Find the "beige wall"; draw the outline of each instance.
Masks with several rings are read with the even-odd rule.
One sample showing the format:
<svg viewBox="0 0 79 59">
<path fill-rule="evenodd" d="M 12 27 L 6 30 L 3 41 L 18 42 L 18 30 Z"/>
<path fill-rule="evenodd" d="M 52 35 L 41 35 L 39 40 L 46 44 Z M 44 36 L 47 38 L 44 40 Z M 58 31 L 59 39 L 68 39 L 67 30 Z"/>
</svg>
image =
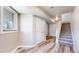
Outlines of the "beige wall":
<svg viewBox="0 0 79 59">
<path fill-rule="evenodd" d="M 71 25 L 71 29 L 73 36 L 72 35 L 73 39 L 73 43 L 75 52 L 79 52 L 79 7 L 75 7 L 75 9 L 72 16 Z"/>
<path fill-rule="evenodd" d="M 15 33 L 12 33 L 0 34 L 0 52 L 6 52 L 4 53 L 8 52 L 12 52 L 18 45 L 18 33 L 14 32 Z"/>
</svg>

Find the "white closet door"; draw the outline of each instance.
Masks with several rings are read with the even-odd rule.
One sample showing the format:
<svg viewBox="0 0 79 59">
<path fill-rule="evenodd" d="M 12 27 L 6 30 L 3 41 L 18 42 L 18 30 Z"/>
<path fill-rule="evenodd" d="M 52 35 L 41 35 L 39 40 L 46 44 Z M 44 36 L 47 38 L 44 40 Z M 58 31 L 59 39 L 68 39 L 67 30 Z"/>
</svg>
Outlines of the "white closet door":
<svg viewBox="0 0 79 59">
<path fill-rule="evenodd" d="M 36 17 L 36 42 L 38 43 L 46 40 L 47 30 L 47 25 L 46 21 L 45 21 L 40 18 Z"/>
</svg>

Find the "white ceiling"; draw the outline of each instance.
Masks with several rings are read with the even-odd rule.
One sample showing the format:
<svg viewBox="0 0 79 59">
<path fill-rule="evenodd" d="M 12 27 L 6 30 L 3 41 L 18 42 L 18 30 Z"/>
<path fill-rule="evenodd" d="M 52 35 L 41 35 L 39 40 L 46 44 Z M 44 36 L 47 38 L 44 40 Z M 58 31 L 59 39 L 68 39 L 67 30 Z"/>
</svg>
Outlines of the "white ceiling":
<svg viewBox="0 0 79 59">
<path fill-rule="evenodd" d="M 12 6 L 18 13 L 23 14 L 27 14 L 33 11 L 28 7 L 30 6 Z"/>
<path fill-rule="evenodd" d="M 50 18 L 49 16 L 43 13 L 43 11 L 42 11 L 36 6 L 11 6 L 12 8 L 16 10 L 19 14 L 31 14 L 36 15 L 40 17 L 45 19 L 48 23 L 51 23 Z"/>
<path fill-rule="evenodd" d="M 50 7 L 52 6 L 36 6 L 39 8 L 49 15 L 50 17 L 48 18 L 53 18 L 53 20 L 55 16 L 56 18 L 56 15 L 60 16 L 65 13 L 72 12 L 73 11 L 75 7 L 73 6 L 53 6 L 53 8 Z M 35 9 L 37 8 L 33 9 L 35 7 L 31 6 L 12 6 L 18 13 L 23 14 L 33 13 L 38 11 L 39 13 L 39 10 Z M 48 21 L 50 22 L 49 19 Z"/>
<path fill-rule="evenodd" d="M 64 13 L 72 12 L 74 10 L 74 6 L 41 6 L 38 8 L 40 8 L 45 12 L 51 17 L 53 17 L 57 15 L 60 15 Z M 54 8 L 51 8 L 52 7 Z"/>
<path fill-rule="evenodd" d="M 51 17 L 58 15 L 60 15 L 64 13 L 71 12 L 74 10 L 74 6 L 52 6 L 55 8 L 51 8 L 51 6 L 39 6 L 40 10 L 41 9 Z M 33 6 L 28 7 L 30 6 L 17 6 L 19 7 L 15 6 L 11 6 L 15 9 L 17 10 L 15 11 L 17 11 L 22 14 L 22 13 L 25 14 L 31 12 L 33 12 L 31 7 Z"/>
</svg>

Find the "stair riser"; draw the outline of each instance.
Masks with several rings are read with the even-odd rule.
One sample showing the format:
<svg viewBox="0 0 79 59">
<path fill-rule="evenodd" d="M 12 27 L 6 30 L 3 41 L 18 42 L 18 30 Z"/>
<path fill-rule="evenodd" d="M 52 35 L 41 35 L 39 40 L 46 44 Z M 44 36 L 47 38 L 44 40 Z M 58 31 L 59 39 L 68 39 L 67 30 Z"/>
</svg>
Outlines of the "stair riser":
<svg viewBox="0 0 79 59">
<path fill-rule="evenodd" d="M 73 46 L 72 35 L 70 27 L 70 22 L 69 24 L 66 23 L 62 24 L 62 26 L 61 31 L 59 39 L 59 44 L 65 45 L 68 46 Z"/>
<path fill-rule="evenodd" d="M 63 43 L 64 42 L 60 42 L 58 43 L 66 46 L 74 47 L 73 46 L 73 44 Z"/>
<path fill-rule="evenodd" d="M 70 46 L 68 47 L 73 47 L 73 45 L 68 44 L 58 43 L 61 45 Z"/>
<path fill-rule="evenodd" d="M 61 34 L 59 35 L 68 36 L 73 36 L 70 34 Z"/>
<path fill-rule="evenodd" d="M 59 39 L 68 39 L 72 40 L 72 37 L 62 37 Z"/>
<path fill-rule="evenodd" d="M 71 40 L 59 40 L 61 41 L 73 43 L 72 42 Z"/>
<path fill-rule="evenodd" d="M 66 41 L 58 41 L 62 43 L 73 44 L 72 42 Z"/>
</svg>

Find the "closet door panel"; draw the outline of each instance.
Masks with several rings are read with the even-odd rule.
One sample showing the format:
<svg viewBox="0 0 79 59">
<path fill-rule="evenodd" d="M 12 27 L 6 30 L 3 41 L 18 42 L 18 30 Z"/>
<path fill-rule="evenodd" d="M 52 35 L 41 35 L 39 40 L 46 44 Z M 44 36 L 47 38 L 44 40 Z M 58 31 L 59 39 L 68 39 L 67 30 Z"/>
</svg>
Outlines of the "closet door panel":
<svg viewBox="0 0 79 59">
<path fill-rule="evenodd" d="M 47 26 L 46 21 L 40 18 L 36 17 L 36 42 L 39 42 L 37 43 L 44 41 L 45 41 L 46 37 L 46 34 L 47 30 L 46 32 Z"/>
</svg>

